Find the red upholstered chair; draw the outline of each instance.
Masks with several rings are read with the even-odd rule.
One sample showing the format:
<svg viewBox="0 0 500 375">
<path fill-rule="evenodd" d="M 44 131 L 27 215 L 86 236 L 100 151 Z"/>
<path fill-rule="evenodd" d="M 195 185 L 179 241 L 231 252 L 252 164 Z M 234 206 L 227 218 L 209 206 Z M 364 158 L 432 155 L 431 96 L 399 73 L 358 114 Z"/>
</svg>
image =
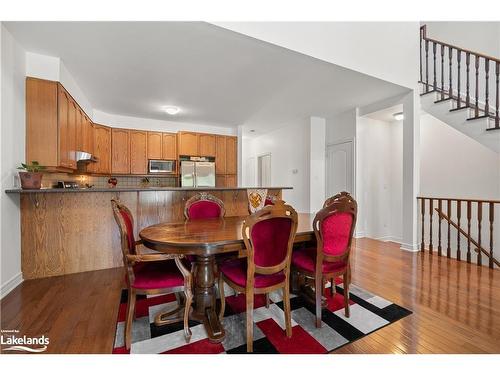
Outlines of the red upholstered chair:
<svg viewBox="0 0 500 375">
<path fill-rule="evenodd" d="M 131 330 L 135 309 L 136 295 L 165 294 L 183 292 L 185 297 L 184 310 L 184 330 L 186 342 L 190 342 L 191 332 L 188 325 L 188 321 L 192 298 L 192 276 L 188 269 L 189 267 L 182 255 L 174 255 L 157 253 L 141 254 L 138 250 L 138 245 L 142 244 L 142 240 L 136 241 L 134 235 L 134 227 L 133 216 L 128 208 L 113 198 L 111 202 L 114 216 L 120 231 L 123 260 L 126 273 L 126 280 L 128 291 L 128 297 L 125 327 L 125 345 L 128 350 L 131 345 Z M 179 311 L 182 307 L 179 302 L 179 307 L 172 311 L 161 315 L 166 316 Z"/>
<path fill-rule="evenodd" d="M 291 254 L 297 227 L 297 213 L 293 208 L 280 200 L 273 205 L 267 206 L 247 217 L 242 226 L 242 234 L 247 252 L 247 258 L 231 260 L 220 264 L 219 290 L 221 295 L 221 303 L 220 320 L 223 316 L 225 307 L 224 282 L 235 290 L 246 295 L 247 339 L 247 352 L 253 352 L 253 314 L 254 294 L 266 294 L 274 290 L 283 289 L 283 297 L 285 313 L 286 333 L 288 338 L 292 335 L 291 322 L 291 313 L 289 291 L 289 283 Z"/>
<path fill-rule="evenodd" d="M 321 298 L 326 280 L 333 280 L 338 276 L 343 276 L 345 316 L 349 317 L 349 286 L 351 277 L 349 260 L 352 240 L 357 216 L 357 203 L 347 192 L 342 192 L 338 197 L 323 208 L 317 213 L 313 222 L 313 226 L 317 242 L 316 248 L 306 248 L 295 251 L 292 256 L 292 270 L 315 280 L 316 327 L 321 327 Z"/>
<path fill-rule="evenodd" d="M 224 204 L 221 200 L 214 196 L 205 192 L 202 192 L 192 197 L 186 202 L 184 212 L 186 219 L 214 218 L 222 217 L 225 215 L 225 211 Z"/>
</svg>

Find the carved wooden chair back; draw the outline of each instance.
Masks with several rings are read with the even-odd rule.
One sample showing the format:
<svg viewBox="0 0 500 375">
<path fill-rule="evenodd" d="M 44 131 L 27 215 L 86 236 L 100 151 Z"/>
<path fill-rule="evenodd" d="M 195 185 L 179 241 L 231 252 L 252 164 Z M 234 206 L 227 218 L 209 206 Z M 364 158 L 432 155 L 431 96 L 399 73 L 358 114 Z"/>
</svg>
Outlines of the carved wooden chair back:
<svg viewBox="0 0 500 375">
<path fill-rule="evenodd" d="M 220 199 L 206 192 L 202 192 L 188 199 L 185 205 L 184 212 L 185 219 L 215 218 L 220 217 L 224 217 L 225 213 L 225 209 L 224 204 Z"/>
<path fill-rule="evenodd" d="M 313 226 L 317 242 L 317 256 L 316 260 L 317 266 L 322 264 L 323 260 L 329 262 L 343 261 L 347 262 L 349 258 L 352 240 L 354 232 L 357 216 L 357 203 L 351 195 L 346 192 L 342 192 L 329 199 L 325 202 L 325 207 L 317 213 L 313 222 Z"/>
<path fill-rule="evenodd" d="M 286 204 L 281 200 L 277 200 L 274 205 L 269 205 L 247 217 L 242 226 L 242 234 L 247 251 L 247 287 L 253 285 L 254 275 L 259 274 L 267 275 L 277 273 L 281 271 L 288 273 L 290 268 L 291 255 L 298 222 L 298 217 L 297 213 L 292 206 Z"/>
</svg>

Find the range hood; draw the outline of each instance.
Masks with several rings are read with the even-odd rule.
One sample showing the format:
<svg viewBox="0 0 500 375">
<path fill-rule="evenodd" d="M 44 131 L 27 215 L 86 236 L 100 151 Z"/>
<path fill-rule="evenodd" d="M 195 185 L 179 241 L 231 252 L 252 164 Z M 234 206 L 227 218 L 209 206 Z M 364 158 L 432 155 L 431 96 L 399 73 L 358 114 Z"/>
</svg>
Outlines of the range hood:
<svg viewBox="0 0 500 375">
<path fill-rule="evenodd" d="M 97 160 L 92 154 L 82 151 L 76 151 L 76 161 L 78 162 L 85 163 L 96 162 Z"/>
</svg>

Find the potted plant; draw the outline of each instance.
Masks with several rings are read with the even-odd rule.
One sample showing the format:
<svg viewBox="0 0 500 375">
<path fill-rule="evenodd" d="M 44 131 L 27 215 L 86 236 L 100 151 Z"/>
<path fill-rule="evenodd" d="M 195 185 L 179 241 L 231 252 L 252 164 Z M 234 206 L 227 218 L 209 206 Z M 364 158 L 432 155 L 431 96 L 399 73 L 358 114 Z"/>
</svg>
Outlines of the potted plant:
<svg viewBox="0 0 500 375">
<path fill-rule="evenodd" d="M 41 183 L 43 174 L 41 171 L 45 169 L 45 166 L 41 166 L 37 161 L 32 161 L 31 164 L 27 164 L 23 163 L 17 169 L 25 171 L 23 172 L 19 172 L 19 175 L 21 183 L 21 187 L 24 189 L 41 189 Z"/>
</svg>

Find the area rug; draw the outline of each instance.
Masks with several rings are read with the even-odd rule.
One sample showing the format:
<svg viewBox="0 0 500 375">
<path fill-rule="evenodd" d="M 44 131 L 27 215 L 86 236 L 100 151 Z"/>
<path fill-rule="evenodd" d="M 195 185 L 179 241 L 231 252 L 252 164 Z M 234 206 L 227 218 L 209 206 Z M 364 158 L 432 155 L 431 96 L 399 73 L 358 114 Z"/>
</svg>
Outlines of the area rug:
<svg viewBox="0 0 500 375">
<path fill-rule="evenodd" d="M 281 292 L 270 293 L 271 302 L 269 308 L 265 308 L 265 298 L 262 294 L 255 296 L 253 353 L 272 354 L 319 354 L 331 352 L 343 346 L 411 314 L 409 310 L 351 284 L 350 289 L 350 318 L 345 318 L 343 306 L 343 286 L 339 279 L 335 294 L 332 298 L 328 290 L 325 294 L 327 298 L 327 308 L 323 309 L 322 318 L 323 323 L 321 328 L 315 328 L 315 307 L 299 296 L 291 295 L 292 321 L 292 338 L 287 338 L 284 331 L 285 327 Z M 113 353 L 118 354 L 150 354 L 154 353 L 171 354 L 191 354 L 246 353 L 245 295 L 234 296 L 229 288 L 226 292 L 226 311 L 222 322 L 226 332 L 226 339 L 221 343 L 209 343 L 203 324 L 190 322 L 192 337 L 189 345 L 185 342 L 182 322 L 158 327 L 154 323 L 154 317 L 159 312 L 168 310 L 176 306 L 175 295 L 139 296 L 136 305 L 136 318 L 133 323 L 131 348 L 128 352 L 124 346 L 124 331 L 127 296 L 127 289 L 122 292 Z"/>
</svg>

